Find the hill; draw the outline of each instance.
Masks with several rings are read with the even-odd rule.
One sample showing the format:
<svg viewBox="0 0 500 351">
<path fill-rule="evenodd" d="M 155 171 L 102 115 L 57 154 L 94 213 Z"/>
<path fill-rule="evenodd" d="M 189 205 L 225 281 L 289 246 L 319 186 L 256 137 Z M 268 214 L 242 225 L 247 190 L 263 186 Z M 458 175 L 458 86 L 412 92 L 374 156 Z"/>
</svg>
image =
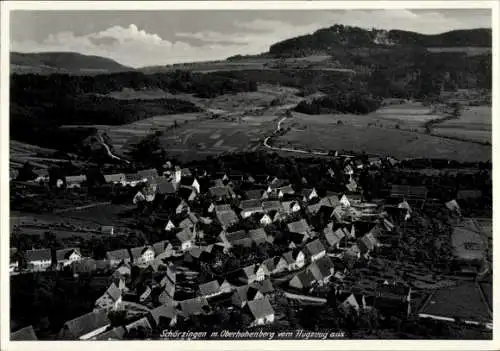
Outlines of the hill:
<svg viewBox="0 0 500 351">
<path fill-rule="evenodd" d="M 320 29 L 313 33 L 285 40 L 271 45 L 269 53 L 276 57 L 298 56 L 302 56 L 321 53 L 326 54 L 331 54 L 333 50 L 340 48 L 383 47 L 417 47 L 421 48 L 436 47 L 492 47 L 492 30 L 483 28 L 466 30 L 456 30 L 434 35 L 427 35 L 414 32 L 398 30 L 390 30 L 390 31 L 374 29 L 368 30 L 357 27 L 339 25 L 335 25 L 331 27 Z"/>
<path fill-rule="evenodd" d="M 85 55 L 72 52 L 54 52 L 32 53 L 25 53 L 11 52 L 10 57 L 10 61 L 11 73 L 36 73 L 43 74 L 58 73 L 81 74 L 113 73 L 127 71 L 133 71 L 133 68 L 122 65 L 111 59 L 98 56 Z"/>
</svg>

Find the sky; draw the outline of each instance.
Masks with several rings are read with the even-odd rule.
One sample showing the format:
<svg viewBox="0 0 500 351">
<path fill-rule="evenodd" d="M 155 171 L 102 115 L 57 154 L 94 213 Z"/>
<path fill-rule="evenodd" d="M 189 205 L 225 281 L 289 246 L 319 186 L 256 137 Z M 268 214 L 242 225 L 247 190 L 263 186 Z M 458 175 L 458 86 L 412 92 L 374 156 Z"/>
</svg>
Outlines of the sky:
<svg viewBox="0 0 500 351">
<path fill-rule="evenodd" d="M 110 11 L 11 11 L 10 16 L 11 51 L 27 52 L 68 51 L 111 58 L 124 65 L 135 67 L 223 59 L 236 54 L 255 54 L 266 52 L 272 44 L 285 39 L 314 32 L 318 29 L 338 24 L 357 26 L 367 28 L 408 30 L 428 34 L 434 34 L 456 29 L 491 28 L 491 11 L 487 9 L 446 9 L 408 10 L 404 9 L 380 10 L 244 10 Z"/>
</svg>

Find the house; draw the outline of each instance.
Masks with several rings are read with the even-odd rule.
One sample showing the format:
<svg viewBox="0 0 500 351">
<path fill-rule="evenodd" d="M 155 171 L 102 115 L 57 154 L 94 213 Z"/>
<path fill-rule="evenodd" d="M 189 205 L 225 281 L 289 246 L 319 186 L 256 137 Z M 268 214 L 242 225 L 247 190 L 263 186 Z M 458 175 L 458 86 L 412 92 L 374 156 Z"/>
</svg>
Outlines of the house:
<svg viewBox="0 0 500 351">
<path fill-rule="evenodd" d="M 128 264 L 131 260 L 131 258 L 129 252 L 127 249 L 117 249 L 119 250 L 109 251 L 106 254 L 106 259 L 110 262 L 110 266 L 114 267 L 118 265 L 123 262 Z"/>
<path fill-rule="evenodd" d="M 36 334 L 32 325 L 29 325 L 14 332 L 10 333 L 10 341 L 27 341 L 38 340 Z"/>
<path fill-rule="evenodd" d="M 266 192 L 262 190 L 254 189 L 254 190 L 245 191 L 244 196 L 247 200 L 261 200 L 267 198 L 267 192 Z"/>
<path fill-rule="evenodd" d="M 461 210 L 459 205 L 456 200 L 452 200 L 445 203 L 446 208 L 451 212 L 453 212 L 459 215 L 461 214 Z"/>
<path fill-rule="evenodd" d="M 143 265 L 148 263 L 154 260 L 155 254 L 155 252 L 152 246 L 144 246 L 140 247 L 135 247 L 130 249 L 130 251 L 133 263 L 139 265 Z"/>
<path fill-rule="evenodd" d="M 173 247 L 169 240 L 164 240 L 154 243 L 152 246 L 156 256 L 163 254 L 166 252 L 168 252 L 172 253 L 173 249 Z"/>
<path fill-rule="evenodd" d="M 104 175 L 104 178 L 106 183 L 119 184 L 123 183 L 125 180 L 125 174 L 123 173 L 119 173 L 115 174 L 112 174 Z"/>
<path fill-rule="evenodd" d="M 130 334 L 132 332 L 140 328 L 149 332 L 150 333 L 152 332 L 152 328 L 147 317 L 148 316 L 146 316 L 130 323 L 125 326 L 126 331 Z"/>
<path fill-rule="evenodd" d="M 323 230 L 324 236 L 326 240 L 330 247 L 339 249 L 342 241 L 346 236 L 343 230 L 339 228 L 335 230 L 333 230 L 333 223 L 329 223 L 325 229 Z"/>
<path fill-rule="evenodd" d="M 354 173 L 354 171 L 352 167 L 350 166 L 352 165 L 347 165 L 344 169 L 344 174 L 349 175 L 347 176 L 352 176 Z"/>
<path fill-rule="evenodd" d="M 257 299 L 261 299 L 265 296 L 260 292 L 258 288 L 250 284 L 246 284 L 248 285 L 239 286 L 235 288 L 232 296 L 231 297 L 231 304 L 241 308 L 245 307 L 249 303 L 247 302 Z"/>
<path fill-rule="evenodd" d="M 358 245 L 354 244 L 347 248 L 343 253 L 342 258 L 345 263 L 349 266 L 351 266 L 355 264 L 361 257 L 361 251 Z"/>
<path fill-rule="evenodd" d="M 238 216 L 236 214 L 233 210 L 229 210 L 227 211 L 220 211 L 216 212 L 216 216 L 223 229 L 230 227 L 230 226 L 239 222 Z"/>
<path fill-rule="evenodd" d="M 156 178 L 159 176 L 157 170 L 153 168 L 153 169 L 138 170 L 137 174 L 140 179 L 145 182 L 151 182 Z"/>
<path fill-rule="evenodd" d="M 180 183 L 181 187 L 186 187 L 186 188 L 195 190 L 196 194 L 199 194 L 201 191 L 201 187 L 199 182 L 195 177 L 191 176 L 182 177 L 182 178 Z"/>
<path fill-rule="evenodd" d="M 349 201 L 347 196 L 344 194 L 339 201 L 339 202 L 342 207 L 350 207 L 350 201 Z"/>
<path fill-rule="evenodd" d="M 345 194 L 345 195 L 347 198 L 350 205 L 351 206 L 353 206 L 361 204 L 363 202 L 363 198 L 361 194 L 355 193 L 348 193 L 350 194 Z"/>
<path fill-rule="evenodd" d="M 182 231 L 176 234 L 176 237 L 179 241 L 181 245 L 181 249 L 182 251 L 186 251 L 188 250 L 194 245 L 196 237 L 196 228 L 192 228 L 194 229 L 185 229 Z"/>
<path fill-rule="evenodd" d="M 124 340 L 127 330 L 122 326 L 118 326 L 116 327 L 96 336 L 95 337 L 90 339 L 91 340 L 103 341 Z"/>
<path fill-rule="evenodd" d="M 270 213 L 269 212 L 274 210 L 277 211 L 282 211 L 282 206 L 280 201 L 276 201 L 272 200 L 270 201 L 264 201 L 262 204 L 263 211 L 266 213 Z"/>
<path fill-rule="evenodd" d="M 170 181 L 162 177 L 160 177 L 156 179 L 156 193 L 160 195 L 165 195 L 163 196 L 174 194 L 176 191 L 175 185 Z"/>
<path fill-rule="evenodd" d="M 242 218 L 246 218 L 251 216 L 253 214 L 262 212 L 262 205 L 260 200 L 245 200 L 240 202 L 241 216 Z"/>
<path fill-rule="evenodd" d="M 205 297 L 197 297 L 192 299 L 184 300 L 179 302 L 180 313 L 184 318 L 188 318 L 195 315 L 206 314 L 210 311 L 210 307 Z"/>
<path fill-rule="evenodd" d="M 252 241 L 257 245 L 265 243 L 268 241 L 268 238 L 266 233 L 263 228 L 258 228 L 250 230 L 249 229 L 248 233 Z"/>
<path fill-rule="evenodd" d="M 175 308 L 172 304 L 164 304 L 152 309 L 151 308 L 149 317 L 152 324 L 154 324 L 157 329 L 168 328 L 175 326 L 177 322 L 177 316 Z"/>
<path fill-rule="evenodd" d="M 26 261 L 28 265 L 28 269 L 35 271 L 44 271 L 51 266 L 52 262 L 52 254 L 50 249 L 36 249 L 32 250 L 27 250 L 25 253 Z"/>
<path fill-rule="evenodd" d="M 176 228 L 176 226 L 172 220 L 170 218 L 165 227 L 165 231 L 171 231 Z"/>
<path fill-rule="evenodd" d="M 212 297 L 218 295 L 222 293 L 220 285 L 218 281 L 217 280 L 213 280 L 206 283 L 201 284 L 198 286 L 199 290 L 199 295 L 206 298 Z"/>
<path fill-rule="evenodd" d="M 283 203 L 282 201 L 283 212 L 289 215 L 300 211 L 302 209 L 297 201 L 284 201 Z"/>
<path fill-rule="evenodd" d="M 187 202 L 191 202 L 195 200 L 196 199 L 198 194 L 196 190 L 194 188 L 181 187 L 178 191 L 178 196 L 182 199 Z"/>
<path fill-rule="evenodd" d="M 247 306 L 253 317 L 253 321 L 251 324 L 251 326 L 263 325 L 273 323 L 275 318 L 275 313 L 267 296 L 262 299 L 258 299 L 254 300 L 248 302 Z"/>
<path fill-rule="evenodd" d="M 313 284 L 315 280 L 314 276 L 312 275 L 311 271 L 306 269 L 296 274 L 289 282 L 289 286 L 293 288 L 301 290 L 304 289 L 309 289 Z"/>
<path fill-rule="evenodd" d="M 282 198 L 286 195 L 292 195 L 296 193 L 291 185 L 285 185 L 287 186 L 280 187 L 273 190 L 270 193 L 276 196 L 281 199 Z"/>
<path fill-rule="evenodd" d="M 123 183 L 123 185 L 128 185 L 134 187 L 143 182 L 144 182 L 144 179 L 142 177 L 135 173 L 131 173 L 133 174 L 125 174 L 125 180 Z"/>
<path fill-rule="evenodd" d="M 283 257 L 277 256 L 266 259 L 261 264 L 261 265 L 268 273 L 269 271 L 269 275 L 282 272 L 288 269 L 288 265 L 286 261 Z"/>
<path fill-rule="evenodd" d="M 108 225 L 104 225 L 102 226 L 101 227 L 101 234 L 110 235 L 108 236 L 113 236 L 114 234 L 114 226 Z"/>
<path fill-rule="evenodd" d="M 73 188 L 80 188 L 81 186 L 87 179 L 86 175 L 78 175 L 74 176 L 66 176 L 65 179 L 66 188 L 70 189 Z"/>
<path fill-rule="evenodd" d="M 133 198 L 133 204 L 137 204 L 142 202 L 145 201 L 146 201 L 146 197 L 143 193 L 143 192 L 140 191 L 136 193 L 136 194 Z"/>
<path fill-rule="evenodd" d="M 335 208 L 336 207 L 340 204 L 339 199 L 340 198 L 336 195 L 328 195 L 320 200 L 320 202 L 319 202 L 322 206 Z"/>
<path fill-rule="evenodd" d="M 241 279 L 246 282 L 245 283 L 249 284 L 257 280 L 257 274 L 258 266 L 254 264 L 241 268 Z"/>
<path fill-rule="evenodd" d="M 57 265 L 60 267 L 64 267 L 70 265 L 71 263 L 82 259 L 82 256 L 79 249 L 77 248 L 68 248 L 64 249 L 56 250 L 56 257 Z"/>
<path fill-rule="evenodd" d="M 211 187 L 208 192 L 211 197 L 217 202 L 222 201 L 226 201 L 235 198 L 236 196 L 231 188 L 227 186 L 214 186 L 216 187 Z"/>
<path fill-rule="evenodd" d="M 348 314 L 352 311 L 358 313 L 363 310 L 367 308 L 365 297 L 363 294 L 357 294 L 349 292 L 338 292 L 336 296 L 336 300 L 339 301 L 338 308 L 346 314 Z"/>
<path fill-rule="evenodd" d="M 262 226 L 266 226 L 271 224 L 273 221 L 269 214 L 264 214 L 259 221 Z"/>
<path fill-rule="evenodd" d="M 183 199 L 179 199 L 177 200 L 177 204 L 175 207 L 175 213 L 178 214 L 185 212 L 189 213 L 190 212 L 190 208 L 187 202 Z"/>
<path fill-rule="evenodd" d="M 311 261 L 315 261 L 326 255 L 326 250 L 323 245 L 318 238 L 306 244 L 304 249 L 304 253 L 305 253 L 307 257 L 309 257 Z"/>
<path fill-rule="evenodd" d="M 295 270 L 300 268 L 304 266 L 305 262 L 305 257 L 304 253 L 300 250 L 299 249 L 295 249 L 290 251 L 286 252 L 282 255 L 288 267 L 288 270 Z"/>
<path fill-rule="evenodd" d="M 382 160 L 380 158 L 376 157 L 368 157 L 368 164 L 372 167 L 378 168 L 382 167 Z"/>
<path fill-rule="evenodd" d="M 317 191 L 313 188 L 305 188 L 300 191 L 300 194 L 302 198 L 302 201 L 307 202 L 312 200 L 313 199 L 318 197 Z"/>
<path fill-rule="evenodd" d="M 186 229 L 192 228 L 198 224 L 199 222 L 199 220 L 197 216 L 193 213 L 189 213 L 188 216 L 181 221 L 178 226 L 179 228 Z"/>
<path fill-rule="evenodd" d="M 101 310 L 90 312 L 81 316 L 66 322 L 65 322 L 58 335 L 60 339 L 67 340 L 88 340 L 104 332 L 109 327 L 111 322 L 108 318 L 106 310 L 102 309 Z"/>
<path fill-rule="evenodd" d="M 251 236 L 245 230 L 239 230 L 234 232 L 229 233 L 222 231 L 219 236 L 220 239 L 226 248 L 229 249 L 235 246 L 251 247 L 253 242 Z"/>
<path fill-rule="evenodd" d="M 109 309 L 116 305 L 116 304 L 121 302 L 122 292 L 115 283 L 112 283 L 104 293 L 104 294 L 99 297 L 95 302 L 95 310 L 102 309 Z"/>
<path fill-rule="evenodd" d="M 369 232 L 359 239 L 359 240 L 358 244 L 362 254 L 366 256 L 368 254 L 373 251 L 378 247 L 380 246 L 380 244 L 373 234 L 373 233 Z"/>
<path fill-rule="evenodd" d="M 320 284 L 323 284 L 328 282 L 330 278 L 334 275 L 335 271 L 333 262 L 331 260 L 328 256 L 323 256 L 318 259 L 313 261 L 307 268 L 307 269 L 311 274 L 314 278 L 314 281 Z"/>
<path fill-rule="evenodd" d="M 312 231 L 305 219 L 301 219 L 301 220 L 294 222 L 288 223 L 287 226 L 289 232 L 303 235 L 305 239 L 306 238 L 309 237 L 312 232 Z"/>
</svg>

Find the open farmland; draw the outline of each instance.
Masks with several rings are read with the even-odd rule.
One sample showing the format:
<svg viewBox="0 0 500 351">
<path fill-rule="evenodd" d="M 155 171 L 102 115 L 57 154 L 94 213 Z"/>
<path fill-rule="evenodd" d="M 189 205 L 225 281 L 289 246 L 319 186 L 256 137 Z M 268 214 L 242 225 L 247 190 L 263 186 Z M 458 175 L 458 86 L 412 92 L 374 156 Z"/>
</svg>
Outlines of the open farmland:
<svg viewBox="0 0 500 351">
<path fill-rule="evenodd" d="M 459 138 L 459 139 L 483 142 L 491 142 L 492 136 L 492 110 L 491 106 L 472 106 L 464 108 L 459 118 L 447 120 L 440 123 L 432 130 L 433 134 Z"/>
<path fill-rule="evenodd" d="M 399 128 L 405 130 L 409 130 L 423 132 L 425 131 L 424 124 L 431 120 L 442 118 L 444 116 L 434 112 L 432 108 L 417 102 L 408 102 L 403 104 L 385 106 L 374 112 L 366 115 L 346 114 L 329 114 L 311 115 L 294 112 L 294 118 L 286 122 L 289 124 L 299 121 L 305 123 L 332 125 L 339 123 L 362 127 L 366 127 L 369 125 L 392 128 Z"/>
<path fill-rule="evenodd" d="M 486 161 L 491 160 L 491 147 L 468 142 L 448 139 L 414 132 L 376 127 L 358 127 L 351 125 L 337 125 L 326 128 L 322 124 L 307 123 L 292 129 L 284 135 L 277 138 L 273 141 L 273 146 L 280 147 L 288 147 L 321 151 L 336 150 L 349 150 L 364 151 L 371 154 L 390 155 L 400 159 L 409 158 L 441 158 L 454 159 L 458 161 Z"/>
<path fill-rule="evenodd" d="M 245 121 L 241 120 L 241 123 L 224 120 L 206 120 L 200 121 L 195 125 L 190 125 L 182 126 L 165 134 L 160 138 L 162 145 L 168 153 L 180 158 L 183 161 L 187 161 L 205 158 L 210 155 L 214 156 L 221 153 L 228 152 L 250 151 L 254 150 L 260 146 L 263 138 L 271 133 L 275 126 L 274 120 L 277 116 L 267 116 L 270 121 L 260 120 L 249 120 Z"/>
</svg>

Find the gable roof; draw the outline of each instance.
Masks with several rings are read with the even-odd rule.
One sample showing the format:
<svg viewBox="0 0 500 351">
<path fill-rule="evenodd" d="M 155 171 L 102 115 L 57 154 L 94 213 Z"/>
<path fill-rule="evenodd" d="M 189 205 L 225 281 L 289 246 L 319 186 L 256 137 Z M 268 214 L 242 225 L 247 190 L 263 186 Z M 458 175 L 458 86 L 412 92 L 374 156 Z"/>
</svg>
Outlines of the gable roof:
<svg viewBox="0 0 500 351">
<path fill-rule="evenodd" d="M 313 262 L 309 265 L 307 269 L 309 270 L 316 280 L 322 280 L 331 275 L 331 270 L 335 268 L 333 263 L 328 256 L 324 256 L 319 259 Z"/>
<path fill-rule="evenodd" d="M 199 285 L 199 290 L 201 295 L 208 295 L 216 293 L 220 291 L 220 286 L 217 280 L 212 280 L 212 281 L 205 283 Z"/>
<path fill-rule="evenodd" d="M 176 234 L 176 238 L 181 242 L 186 242 L 194 240 L 195 236 L 195 234 L 192 230 L 188 229 L 185 229 L 180 232 Z"/>
<path fill-rule="evenodd" d="M 176 190 L 174 184 L 166 179 L 167 178 L 159 177 L 157 179 L 156 177 L 157 190 L 156 188 L 157 193 L 162 195 L 167 194 L 171 194 L 175 193 Z"/>
<path fill-rule="evenodd" d="M 164 252 L 166 249 L 170 244 L 171 243 L 167 240 L 163 240 L 153 244 L 152 246 L 154 250 L 157 255 Z"/>
<path fill-rule="evenodd" d="M 110 320 L 108 318 L 106 310 L 96 310 L 83 315 L 71 320 L 64 323 L 63 329 L 75 338 L 78 338 L 92 331 L 110 324 Z"/>
<path fill-rule="evenodd" d="M 273 292 L 275 290 L 272 283 L 270 279 L 263 279 L 265 280 L 257 281 L 256 281 L 250 284 L 250 286 L 256 289 L 262 293 L 263 294 L 265 294 Z"/>
<path fill-rule="evenodd" d="M 51 261 L 52 257 L 50 249 L 37 249 L 33 250 L 26 250 L 25 254 L 27 262 L 40 261 Z"/>
<path fill-rule="evenodd" d="M 320 202 L 323 206 L 331 207 L 335 207 L 339 205 L 339 197 L 336 195 L 330 195 L 321 199 Z"/>
<path fill-rule="evenodd" d="M 237 230 L 239 231 L 229 232 L 231 233 L 224 232 L 225 237 L 227 241 L 233 245 L 237 245 L 250 247 L 252 244 L 252 240 L 249 235 L 245 230 Z"/>
<path fill-rule="evenodd" d="M 253 300 L 248 302 L 248 307 L 252 314 L 255 319 L 258 319 L 263 318 L 270 315 L 274 315 L 274 310 L 267 296 L 262 299 Z"/>
<path fill-rule="evenodd" d="M 38 340 L 36 334 L 32 325 L 30 325 L 25 327 L 14 332 L 10 333 L 10 340 L 13 341 L 23 341 L 34 340 Z"/>
<path fill-rule="evenodd" d="M 323 245 L 318 238 L 306 244 L 305 247 L 306 251 L 311 255 L 315 255 L 325 251 L 325 249 Z"/>
<path fill-rule="evenodd" d="M 261 265 L 266 267 L 267 270 L 271 272 L 272 271 L 276 268 L 281 258 L 280 256 L 275 256 L 262 261 Z"/>
<path fill-rule="evenodd" d="M 108 288 L 106 291 L 106 292 L 113 300 L 114 301 L 118 300 L 121 295 L 121 290 L 117 287 L 115 283 L 112 283 Z"/>
<path fill-rule="evenodd" d="M 378 242 L 378 240 L 374 237 L 372 233 L 368 233 L 361 237 L 360 239 L 360 243 L 362 243 L 365 247 L 367 249 L 371 251 L 372 250 L 377 246 Z"/>
<path fill-rule="evenodd" d="M 290 213 L 291 213 L 293 208 L 295 205 L 299 205 L 298 201 L 283 201 L 282 204 L 282 206 L 285 212 Z"/>
<path fill-rule="evenodd" d="M 158 176 L 158 173 L 156 169 L 152 168 L 152 169 L 139 170 L 137 173 L 137 175 L 143 179 L 146 178 L 149 180 L 151 180 Z"/>
<path fill-rule="evenodd" d="M 209 305 L 206 298 L 204 297 L 195 297 L 197 298 L 187 299 L 189 300 L 180 301 L 179 305 L 181 309 L 182 313 L 183 316 L 188 317 L 192 315 L 195 315 L 204 313 L 204 307 L 209 307 Z"/>
<path fill-rule="evenodd" d="M 294 222 L 288 223 L 287 226 L 289 232 L 295 233 L 299 233 L 301 234 L 310 232 L 310 228 L 308 224 L 305 219 L 301 219 L 301 220 Z"/>
<path fill-rule="evenodd" d="M 290 282 L 291 284 L 293 279 L 294 280 L 298 280 L 302 286 L 306 288 L 311 286 L 314 281 L 315 281 L 315 277 L 313 275 L 310 270 L 306 269 L 298 273 L 294 276 Z"/>
<path fill-rule="evenodd" d="M 209 188 L 209 194 L 214 197 L 230 197 L 231 195 L 231 191 L 229 187 L 225 186 L 217 186 Z"/>
<path fill-rule="evenodd" d="M 217 218 L 221 224 L 221 225 L 226 226 L 228 226 L 239 221 L 238 217 L 234 211 L 232 210 L 228 210 L 230 211 L 217 212 L 216 214 Z"/>
<path fill-rule="evenodd" d="M 243 210 L 249 210 L 262 209 L 262 205 L 260 200 L 256 199 L 252 199 L 254 200 L 244 200 L 240 202 L 240 206 L 239 207 Z"/>
<path fill-rule="evenodd" d="M 266 201 L 262 202 L 262 207 L 264 211 L 277 210 L 281 210 L 282 208 L 280 201 Z"/>
<path fill-rule="evenodd" d="M 221 212 L 228 211 L 232 211 L 231 205 L 229 204 L 218 204 L 220 205 L 215 205 L 215 212 Z"/>
<path fill-rule="evenodd" d="M 249 235 L 253 241 L 257 244 L 263 243 L 267 241 L 267 235 L 263 228 L 259 228 L 255 229 L 249 230 Z"/>
<path fill-rule="evenodd" d="M 105 174 L 104 176 L 105 182 L 109 183 L 112 182 L 120 182 L 125 179 L 125 174 L 123 173 L 120 173 L 116 174 Z"/>
<path fill-rule="evenodd" d="M 156 324 L 158 326 L 160 322 L 160 318 L 165 318 L 172 319 L 175 317 L 176 313 L 175 314 L 175 309 L 172 304 L 164 304 L 150 310 L 150 313 L 152 317 Z"/>
<path fill-rule="evenodd" d="M 332 226 L 328 225 L 324 230 L 324 234 L 325 238 L 330 245 L 333 246 L 341 241 L 345 236 L 344 232 L 339 228 L 336 230 L 334 232 Z"/>
<path fill-rule="evenodd" d="M 288 264 L 295 263 L 298 255 L 301 251 L 297 249 L 295 249 L 284 253 L 282 256 Z"/>
<path fill-rule="evenodd" d="M 153 250 L 153 248 L 149 246 L 141 246 L 139 247 L 135 247 L 130 249 L 131 256 L 135 259 L 136 258 L 140 257 L 147 249 Z"/>
<path fill-rule="evenodd" d="M 263 191 L 261 190 L 255 189 L 253 190 L 249 190 L 244 193 L 245 197 L 249 200 L 254 200 L 261 199 Z"/>
<path fill-rule="evenodd" d="M 79 249 L 77 248 L 66 248 L 64 249 L 56 250 L 56 259 L 57 261 L 61 261 L 67 259 L 69 259 L 69 256 L 74 252 L 79 255 L 81 255 Z"/>
</svg>

